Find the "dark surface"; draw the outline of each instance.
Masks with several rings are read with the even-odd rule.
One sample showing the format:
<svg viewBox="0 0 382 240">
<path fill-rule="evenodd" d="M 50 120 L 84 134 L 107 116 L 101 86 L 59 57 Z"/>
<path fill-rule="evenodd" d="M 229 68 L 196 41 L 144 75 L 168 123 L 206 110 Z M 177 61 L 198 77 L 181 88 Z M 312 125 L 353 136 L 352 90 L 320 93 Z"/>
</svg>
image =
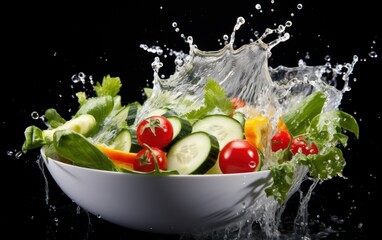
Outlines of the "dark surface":
<svg viewBox="0 0 382 240">
<path fill-rule="evenodd" d="M 37 152 L 31 152 L 18 158 L 15 153 L 20 151 L 25 127 L 42 122 L 31 118 L 32 111 L 37 111 L 41 116 L 48 107 L 54 107 L 70 117 L 70 109 L 77 106 L 73 95 L 80 87 L 71 82 L 72 75 L 82 72 L 99 82 L 105 75 L 119 76 L 123 82 L 122 96 L 125 102 L 141 99 L 142 88 L 152 81 L 151 63 L 155 55 L 140 49 L 139 44 L 166 46 L 173 49 L 188 51 L 188 47 L 180 37 L 180 33 L 193 36 L 195 42 L 201 50 L 216 50 L 221 47 L 218 41 L 225 34 L 230 34 L 238 16 L 243 16 L 248 22 L 238 31 L 236 44 L 240 46 L 240 38 L 245 44 L 253 37 L 251 27 L 262 33 L 265 28 L 291 20 L 294 24 L 288 30 L 293 37 L 272 50 L 272 56 L 269 61 L 270 65 L 296 66 L 299 59 L 303 59 L 310 65 L 323 64 L 325 55 L 330 55 L 333 63 L 351 62 L 353 55 L 358 55 L 361 60 L 352 73 L 351 91 L 345 94 L 341 109 L 354 115 L 360 124 L 360 140 L 350 139 L 348 146 L 344 152 L 347 163 L 344 173 L 345 179 L 335 178 L 317 186 L 309 206 L 310 219 L 321 221 L 321 226 L 312 225 L 312 231 L 331 227 L 338 232 L 327 239 L 370 239 L 373 233 L 378 233 L 378 221 L 373 219 L 380 217 L 380 175 L 379 168 L 381 157 L 381 119 L 380 94 L 381 44 L 379 24 L 380 14 L 375 2 L 368 0 L 356 4 L 342 1 L 304 1 L 270 4 L 270 1 L 244 1 L 207 7 L 201 2 L 178 2 L 175 6 L 166 2 L 143 2 L 134 6 L 129 3 L 125 7 L 115 6 L 104 6 L 96 10 L 74 6 L 32 6 L 15 6 L 2 11 L 2 44 L 1 51 L 2 65 L 1 124 L 2 196 L 3 208 L 0 214 L 3 223 L 0 229 L 14 239 L 24 236 L 35 239 L 134 239 L 138 237 L 154 239 L 179 239 L 179 236 L 164 236 L 124 229 L 87 214 L 64 195 L 47 173 L 49 204 L 45 203 L 46 193 L 44 176 L 36 164 Z M 286 221 L 293 217 L 293 202 L 286 212 Z M 173 72 L 170 60 L 162 71 L 167 74 Z M 256 3 L 262 3 L 264 12 L 260 13 L 255 7 Z M 378 58 L 370 58 L 369 53 L 373 50 L 377 52 Z M 179 33 L 170 25 L 176 21 L 180 29 Z M 297 10 L 297 3 L 303 3 L 303 10 Z"/>
</svg>

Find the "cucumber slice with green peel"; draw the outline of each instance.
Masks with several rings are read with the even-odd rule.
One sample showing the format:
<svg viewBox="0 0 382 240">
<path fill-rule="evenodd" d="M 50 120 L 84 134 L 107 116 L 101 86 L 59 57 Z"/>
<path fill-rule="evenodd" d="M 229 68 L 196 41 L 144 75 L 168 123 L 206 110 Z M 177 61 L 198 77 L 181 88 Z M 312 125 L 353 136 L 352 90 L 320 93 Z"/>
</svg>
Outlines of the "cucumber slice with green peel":
<svg viewBox="0 0 382 240">
<path fill-rule="evenodd" d="M 170 109 L 166 109 L 168 110 L 162 115 L 165 117 L 175 116 L 179 116 L 179 114 L 177 114 L 174 110 Z"/>
<path fill-rule="evenodd" d="M 194 132 L 181 139 L 172 145 L 167 154 L 168 170 L 175 170 L 184 175 L 193 174 L 205 174 L 208 170 L 212 168 L 216 162 L 218 158 L 219 152 L 219 143 L 215 137 L 205 132 Z"/>
<path fill-rule="evenodd" d="M 138 102 L 134 102 L 130 104 L 129 105 L 128 114 L 126 120 L 128 126 L 130 126 L 134 125 L 139 109 L 142 107 L 140 103 Z"/>
<path fill-rule="evenodd" d="M 176 116 L 170 116 L 166 118 L 171 122 L 171 123 L 173 127 L 173 138 L 172 143 L 175 142 L 184 137 L 192 132 L 192 127 L 191 123 L 187 120 Z"/>
<path fill-rule="evenodd" d="M 131 133 L 128 129 L 124 128 L 125 129 L 121 129 L 113 140 L 113 142 L 108 146 L 111 148 L 127 152 L 130 152 L 131 147 L 132 143 L 132 137 Z"/>
<path fill-rule="evenodd" d="M 219 114 L 215 114 L 213 115 L 209 115 L 195 122 L 192 127 L 193 128 L 192 132 L 202 131 L 206 132 L 216 137 L 219 143 L 220 149 L 224 147 L 229 141 L 236 139 L 244 139 L 244 132 L 243 125 L 237 120 L 227 115 Z"/>
<path fill-rule="evenodd" d="M 244 113 L 236 111 L 237 112 L 234 112 L 232 117 L 240 122 L 241 125 L 244 126 L 245 120 L 246 118 Z"/>
<path fill-rule="evenodd" d="M 136 128 L 130 128 L 129 131 L 130 129 L 131 137 L 132 140 L 131 145 L 130 152 L 134 153 L 138 153 L 142 148 L 142 146 L 138 143 L 136 133 Z"/>
</svg>

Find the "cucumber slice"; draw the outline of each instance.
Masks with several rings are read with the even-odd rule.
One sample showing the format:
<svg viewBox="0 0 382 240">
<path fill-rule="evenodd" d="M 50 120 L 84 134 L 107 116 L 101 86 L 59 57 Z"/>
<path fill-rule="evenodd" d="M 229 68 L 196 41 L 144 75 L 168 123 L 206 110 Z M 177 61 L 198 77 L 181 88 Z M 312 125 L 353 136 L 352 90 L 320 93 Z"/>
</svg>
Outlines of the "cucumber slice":
<svg viewBox="0 0 382 240">
<path fill-rule="evenodd" d="M 140 146 L 137 140 L 136 133 L 136 129 L 134 128 L 130 128 L 130 132 L 132 137 L 132 141 L 131 145 L 130 152 L 137 153 L 142 149 L 142 148 L 141 144 Z"/>
<path fill-rule="evenodd" d="M 120 130 L 116 136 L 113 140 L 113 142 L 108 146 L 114 149 L 120 150 L 122 151 L 129 152 L 131 148 L 132 142 L 132 137 L 131 133 L 128 129 L 124 128 L 125 129 Z"/>
<path fill-rule="evenodd" d="M 134 125 L 136 118 L 137 115 L 140 108 L 141 108 L 141 104 L 138 102 L 134 102 L 130 104 L 129 105 L 128 114 L 126 120 L 128 126 L 130 126 Z"/>
<path fill-rule="evenodd" d="M 205 132 L 194 132 L 181 139 L 172 145 L 167 155 L 168 165 L 168 170 L 175 170 L 182 174 L 204 174 L 213 167 L 217 160 L 219 152 L 219 143 L 215 137 Z"/>
<path fill-rule="evenodd" d="M 146 117 L 155 116 L 159 116 L 163 115 L 168 112 L 168 109 L 166 108 L 159 108 L 161 109 L 156 109 L 152 111 L 149 113 L 148 114 Z"/>
<path fill-rule="evenodd" d="M 244 126 L 245 120 L 246 118 L 244 113 L 236 111 L 237 112 L 234 112 L 232 117 L 240 122 L 241 125 Z"/>
<path fill-rule="evenodd" d="M 216 137 L 219 143 L 220 149 L 221 149 L 230 141 L 236 139 L 240 139 L 244 138 L 244 132 L 243 127 L 239 121 L 229 116 L 220 114 L 215 114 L 213 115 L 209 115 L 197 121 L 193 124 L 193 132 L 202 131 L 206 132 Z"/>
<path fill-rule="evenodd" d="M 173 127 L 173 139 L 171 143 L 174 143 L 180 139 L 184 137 L 192 132 L 192 127 L 191 123 L 187 120 L 176 116 L 168 116 L 167 118 L 171 123 Z"/>
</svg>

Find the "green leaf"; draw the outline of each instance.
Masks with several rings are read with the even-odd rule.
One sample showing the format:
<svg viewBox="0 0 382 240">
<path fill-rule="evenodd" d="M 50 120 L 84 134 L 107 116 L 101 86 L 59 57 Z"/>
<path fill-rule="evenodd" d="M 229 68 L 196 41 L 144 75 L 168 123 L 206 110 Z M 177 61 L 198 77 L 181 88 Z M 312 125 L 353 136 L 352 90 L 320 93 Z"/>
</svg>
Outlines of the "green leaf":
<svg viewBox="0 0 382 240">
<path fill-rule="evenodd" d="M 77 112 L 76 115 L 77 116 L 84 114 L 88 114 L 93 115 L 96 120 L 97 123 L 102 123 L 110 113 L 113 109 L 114 105 L 114 101 L 113 97 L 109 96 L 104 96 L 102 97 L 96 97 L 88 99 L 88 101 L 83 105 L 81 107 Z"/>
<path fill-rule="evenodd" d="M 75 132 L 71 130 L 62 130 L 54 132 L 53 143 L 55 148 L 58 154 L 64 158 L 73 162 L 73 164 L 78 166 L 96 169 L 103 170 L 116 171 L 116 168 L 112 162 L 101 150 L 91 143 L 82 135 Z"/>
<path fill-rule="evenodd" d="M 217 111 L 228 115 L 233 112 L 233 104 L 227 96 L 224 88 L 220 86 L 220 84 L 214 80 L 210 78 L 204 87 L 204 105 L 199 107 L 198 109 L 194 109 L 183 116 L 192 123 L 196 120 L 201 118 L 214 111 Z"/>
<path fill-rule="evenodd" d="M 324 180 L 329 179 L 335 176 L 341 175 L 346 163 L 341 150 L 334 147 L 335 148 L 330 148 L 326 150 L 324 154 L 316 154 L 306 155 L 300 154 L 296 155 L 296 161 L 300 164 L 306 165 L 309 169 L 309 173 L 313 178 L 318 179 Z"/>
<path fill-rule="evenodd" d="M 147 88 L 143 88 L 145 94 L 147 99 L 151 97 L 153 89 L 151 88 L 145 87 Z"/>
<path fill-rule="evenodd" d="M 97 83 L 95 87 L 94 85 L 94 89 L 98 97 L 105 96 L 109 96 L 113 97 L 117 96 L 119 92 L 122 85 L 119 77 L 110 77 L 110 75 L 108 75 L 103 78 L 102 85 L 98 82 Z"/>
<path fill-rule="evenodd" d="M 204 102 L 207 107 L 212 108 L 212 109 L 216 107 L 224 113 L 229 114 L 233 112 L 233 105 L 232 101 L 228 98 L 227 97 L 225 89 L 221 87 L 219 83 L 212 79 L 208 79 L 206 84 L 204 88 L 205 89 Z"/>
<path fill-rule="evenodd" d="M 347 145 L 348 136 L 343 133 L 343 129 L 353 133 L 358 139 L 359 135 L 359 127 L 354 117 L 349 114 L 342 111 L 336 110 L 331 111 L 322 113 L 313 118 L 309 129 L 309 133 L 312 140 L 319 144 L 324 145 L 328 145 L 335 146 L 340 142 L 343 146 Z"/>
<path fill-rule="evenodd" d="M 84 92 L 77 92 L 76 95 L 78 100 L 78 104 L 79 102 L 80 107 L 85 104 L 87 100 L 86 93 Z"/>
<path fill-rule="evenodd" d="M 52 128 L 55 128 L 60 126 L 64 124 L 66 121 L 65 119 L 61 117 L 61 116 L 55 109 L 51 108 L 45 111 L 45 117 L 46 119 L 49 123 Z"/>
<path fill-rule="evenodd" d="M 24 134 L 25 139 L 22 148 L 22 152 L 25 153 L 29 150 L 33 149 L 38 148 L 46 144 L 45 138 L 44 138 L 42 130 L 36 126 L 32 126 L 34 125 L 30 126 L 29 126 L 25 129 Z"/>
<path fill-rule="evenodd" d="M 295 167 L 295 165 L 290 161 L 280 164 L 274 165 L 270 167 L 271 174 L 273 178 L 273 184 L 269 187 L 265 189 L 267 196 L 272 196 L 280 203 L 284 202 L 286 198 L 287 194 L 291 187 L 293 183 Z"/>
<path fill-rule="evenodd" d="M 312 119 L 317 115 L 321 113 L 323 107 L 326 100 L 326 95 L 322 92 L 314 92 L 305 98 L 298 104 L 289 111 L 283 115 L 281 117 L 285 124 L 287 125 L 288 129 L 292 136 L 302 135 L 306 133 Z"/>
</svg>

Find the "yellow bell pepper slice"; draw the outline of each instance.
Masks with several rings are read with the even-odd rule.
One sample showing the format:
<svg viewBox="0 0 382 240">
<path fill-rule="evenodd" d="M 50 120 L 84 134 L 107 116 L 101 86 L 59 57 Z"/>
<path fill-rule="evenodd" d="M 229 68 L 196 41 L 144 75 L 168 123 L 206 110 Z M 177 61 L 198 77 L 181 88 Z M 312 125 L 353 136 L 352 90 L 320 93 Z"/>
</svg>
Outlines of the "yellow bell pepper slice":
<svg viewBox="0 0 382 240">
<path fill-rule="evenodd" d="M 264 152 L 264 150 L 267 144 L 268 140 L 268 134 L 271 128 L 270 121 L 268 117 L 264 116 L 260 114 L 255 117 L 253 117 L 246 119 L 244 126 L 244 133 L 246 140 L 255 146 L 262 152 Z"/>
</svg>

